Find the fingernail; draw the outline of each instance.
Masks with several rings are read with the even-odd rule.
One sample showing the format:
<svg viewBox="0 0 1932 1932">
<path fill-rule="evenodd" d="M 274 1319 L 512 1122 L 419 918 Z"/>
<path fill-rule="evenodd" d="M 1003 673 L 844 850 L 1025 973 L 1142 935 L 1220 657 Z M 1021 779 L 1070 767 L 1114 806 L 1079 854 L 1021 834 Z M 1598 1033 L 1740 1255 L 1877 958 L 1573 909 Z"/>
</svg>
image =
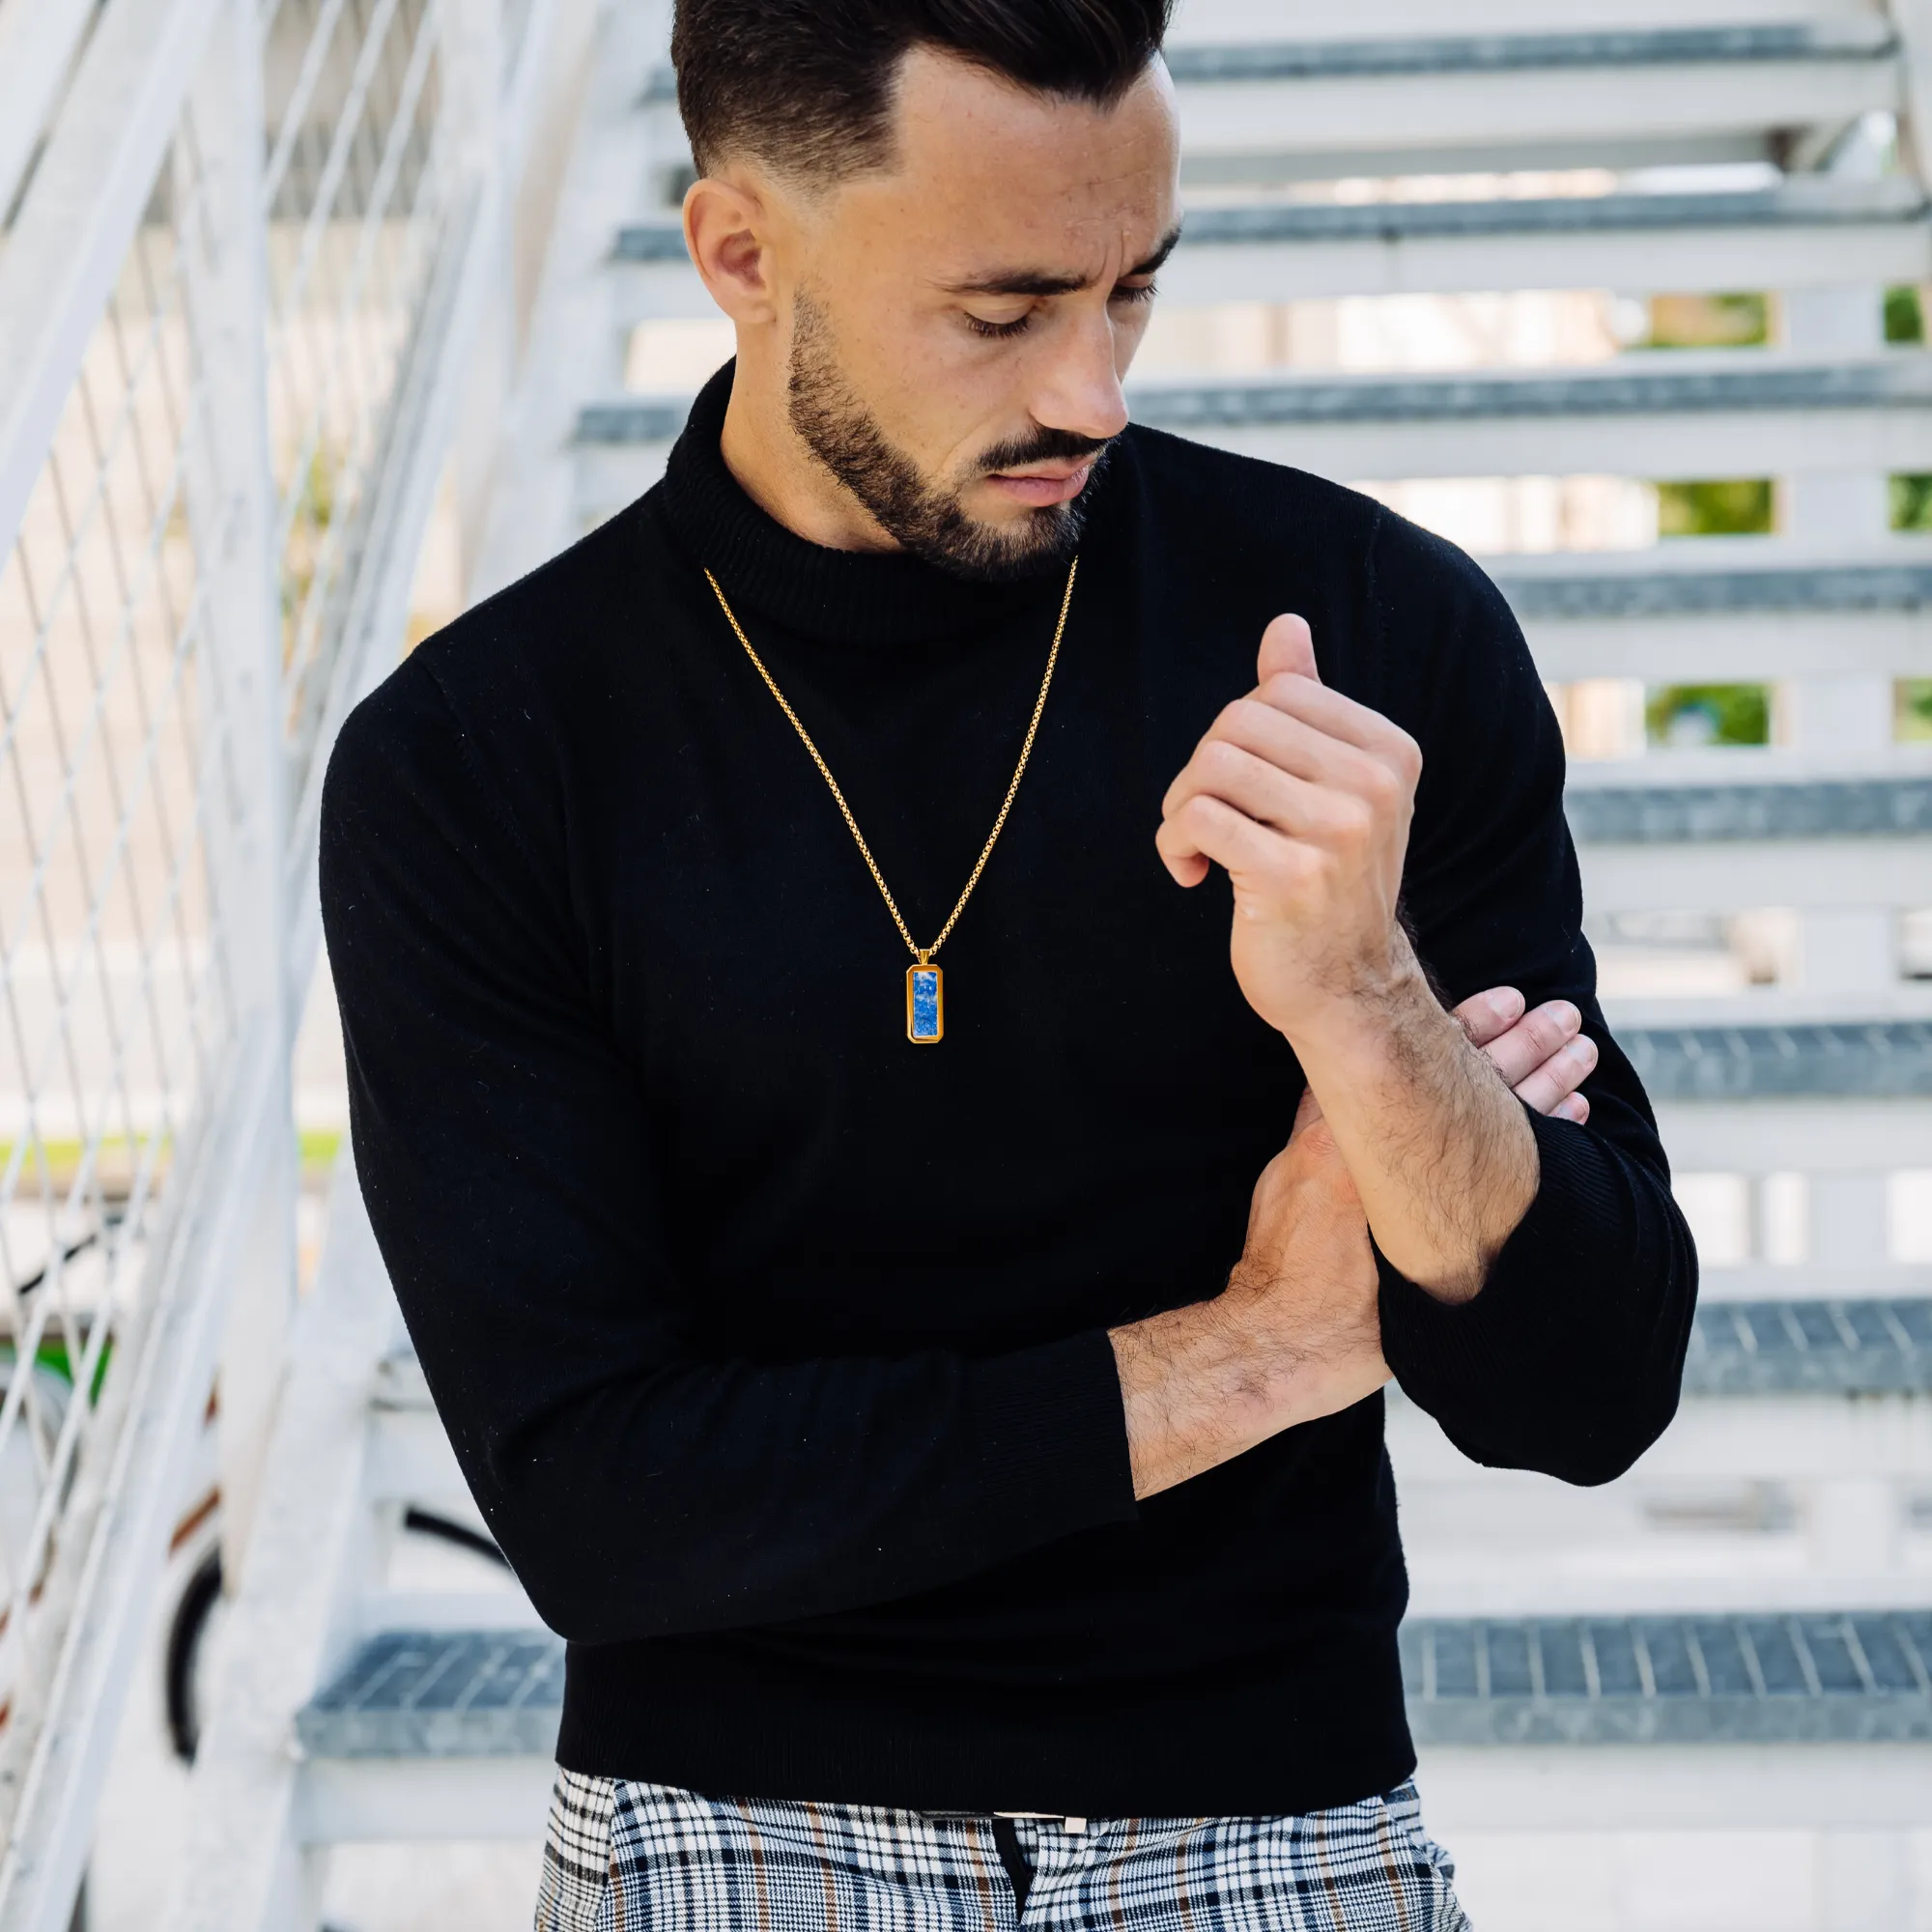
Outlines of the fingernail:
<svg viewBox="0 0 1932 1932">
<path fill-rule="evenodd" d="M 1505 987 L 1497 990 L 1494 996 L 1494 1006 L 1499 1014 L 1512 1019 L 1520 1015 L 1525 1006 L 1524 997 L 1520 991 L 1513 987 Z"/>
<path fill-rule="evenodd" d="M 1597 1049 L 1595 1043 L 1587 1038 L 1580 1038 L 1570 1043 L 1563 1051 L 1574 1061 L 1584 1064 L 1594 1063 L 1597 1057 Z"/>
</svg>

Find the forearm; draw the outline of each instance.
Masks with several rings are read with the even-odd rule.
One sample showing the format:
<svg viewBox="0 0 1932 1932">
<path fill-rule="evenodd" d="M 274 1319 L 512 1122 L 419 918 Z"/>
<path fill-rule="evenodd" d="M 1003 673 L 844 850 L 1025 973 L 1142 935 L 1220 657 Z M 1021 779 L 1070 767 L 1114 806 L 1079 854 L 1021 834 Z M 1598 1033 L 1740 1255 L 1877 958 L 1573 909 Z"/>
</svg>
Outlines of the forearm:
<svg viewBox="0 0 1932 1932">
<path fill-rule="evenodd" d="M 1318 1007 L 1290 1026 L 1289 1036 L 1360 1195 L 1370 1229 L 1388 1263 L 1441 1301 L 1465 1302 L 1480 1291 L 1492 1263 L 1535 1200 L 1539 1182 L 1538 1146 L 1520 1101 L 1434 994 L 1405 936 L 1396 929 L 1387 973 Z"/>
<path fill-rule="evenodd" d="M 1120 1380 L 1135 1495 L 1144 1498 L 1227 1462 L 1290 1427 L 1339 1411 L 1374 1394 L 1389 1378 L 1379 1345 L 1377 1274 L 1361 1206 L 1333 1142 L 1311 1103 L 1304 1103 L 1289 1145 L 1264 1170 L 1255 1188 L 1245 1249 L 1222 1294 L 1110 1331 Z"/>
<path fill-rule="evenodd" d="M 1182 1483 L 1255 1446 L 1269 1434 L 1270 1395 L 1277 1378 L 1274 1365 L 1259 1356 L 1217 1299 L 1175 1310 L 1110 1331 L 1121 1381 L 1134 1492 L 1139 1499 Z"/>
</svg>

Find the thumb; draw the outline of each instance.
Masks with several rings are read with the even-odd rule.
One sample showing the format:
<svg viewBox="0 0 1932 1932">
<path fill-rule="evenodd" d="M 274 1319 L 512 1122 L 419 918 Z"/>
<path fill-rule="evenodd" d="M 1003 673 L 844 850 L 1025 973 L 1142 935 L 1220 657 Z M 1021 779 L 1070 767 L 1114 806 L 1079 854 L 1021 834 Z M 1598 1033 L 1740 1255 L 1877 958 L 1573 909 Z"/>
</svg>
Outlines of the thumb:
<svg viewBox="0 0 1932 1932">
<path fill-rule="evenodd" d="M 1271 620 L 1264 634 L 1258 658 L 1258 683 L 1264 687 L 1271 677 L 1284 674 L 1297 674 L 1320 682 L 1311 628 L 1305 619 L 1295 614 L 1282 614 Z"/>
</svg>

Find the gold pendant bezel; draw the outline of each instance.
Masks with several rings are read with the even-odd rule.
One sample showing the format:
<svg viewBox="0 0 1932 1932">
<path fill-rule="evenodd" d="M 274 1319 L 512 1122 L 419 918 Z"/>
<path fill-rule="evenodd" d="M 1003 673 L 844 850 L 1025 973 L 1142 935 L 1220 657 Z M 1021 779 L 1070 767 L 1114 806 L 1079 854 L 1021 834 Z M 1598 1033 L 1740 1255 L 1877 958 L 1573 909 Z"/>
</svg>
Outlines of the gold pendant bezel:
<svg viewBox="0 0 1932 1932">
<path fill-rule="evenodd" d="M 909 1042 L 918 1045 L 937 1044 L 944 1037 L 945 1024 L 944 971 L 934 963 L 924 962 L 908 967 L 906 975 L 906 1033 Z M 934 977 L 937 1030 L 930 1034 L 915 1033 L 915 976 L 922 973 L 929 973 Z"/>
</svg>

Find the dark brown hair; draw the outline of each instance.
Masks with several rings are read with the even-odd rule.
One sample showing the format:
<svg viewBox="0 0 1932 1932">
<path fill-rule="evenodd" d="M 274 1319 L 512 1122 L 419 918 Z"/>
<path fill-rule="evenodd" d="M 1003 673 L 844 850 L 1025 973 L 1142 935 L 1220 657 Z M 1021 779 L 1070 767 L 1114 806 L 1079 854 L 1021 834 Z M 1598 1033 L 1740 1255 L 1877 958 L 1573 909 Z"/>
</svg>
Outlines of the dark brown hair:
<svg viewBox="0 0 1932 1932">
<path fill-rule="evenodd" d="M 880 165 L 889 160 L 895 82 L 901 58 L 918 45 L 948 52 L 1037 92 L 1112 105 L 1135 83 L 1160 49 L 1174 0 L 676 0 L 671 50 L 681 112 L 698 167 L 706 171 L 734 155 L 752 156 L 786 175 L 836 178 Z"/>
</svg>

